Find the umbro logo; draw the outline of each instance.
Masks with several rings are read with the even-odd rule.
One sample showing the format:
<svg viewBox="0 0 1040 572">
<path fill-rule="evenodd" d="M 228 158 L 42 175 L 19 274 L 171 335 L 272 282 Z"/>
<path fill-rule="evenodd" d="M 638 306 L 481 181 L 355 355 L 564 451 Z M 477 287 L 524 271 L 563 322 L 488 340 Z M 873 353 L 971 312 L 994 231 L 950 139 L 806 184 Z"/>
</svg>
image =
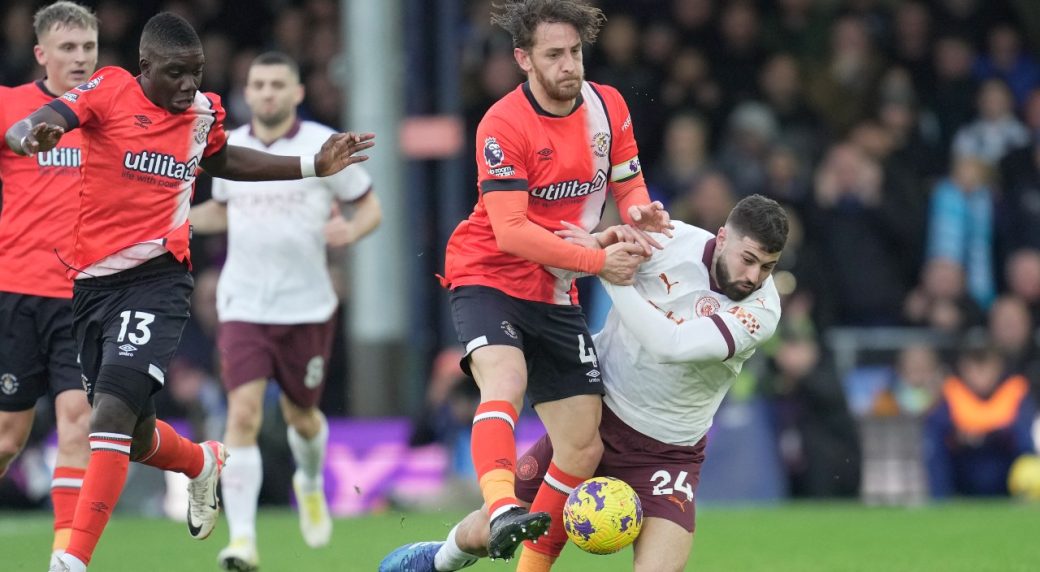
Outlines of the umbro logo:
<svg viewBox="0 0 1040 572">
<path fill-rule="evenodd" d="M 138 348 L 131 344 L 127 343 L 118 347 L 120 356 L 133 357 Z"/>
<path fill-rule="evenodd" d="M 550 148 L 544 148 L 537 152 L 541 160 L 551 160 L 551 155 L 553 154 L 553 150 Z"/>
<path fill-rule="evenodd" d="M 147 116 L 143 115 L 134 115 L 135 122 L 134 125 L 141 128 L 146 129 L 153 123 Z"/>
</svg>

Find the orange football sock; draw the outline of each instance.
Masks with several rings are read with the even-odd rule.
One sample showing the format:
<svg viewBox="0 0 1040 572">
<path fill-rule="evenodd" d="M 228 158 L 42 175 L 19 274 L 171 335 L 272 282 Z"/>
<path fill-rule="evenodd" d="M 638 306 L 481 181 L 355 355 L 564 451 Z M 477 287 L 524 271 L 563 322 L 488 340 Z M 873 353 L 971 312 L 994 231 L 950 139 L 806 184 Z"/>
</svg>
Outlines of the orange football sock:
<svg viewBox="0 0 1040 572">
<path fill-rule="evenodd" d="M 51 498 L 54 514 L 54 537 L 51 550 L 64 550 L 68 547 L 78 497 L 82 486 L 85 473 L 85 469 L 77 467 L 61 466 L 55 468 L 52 479 Z"/>
<path fill-rule="evenodd" d="M 518 505 L 514 490 L 516 453 L 514 430 L 518 415 L 511 403 L 507 401 L 489 401 L 479 404 L 473 423 L 471 441 L 471 454 L 481 490 L 491 518 L 496 517 L 500 511 Z"/>
<path fill-rule="evenodd" d="M 584 481 L 586 477 L 577 477 L 564 472 L 557 467 L 554 462 L 550 462 L 548 469 L 531 506 L 531 512 L 545 512 L 551 515 L 552 520 L 547 535 L 541 538 L 537 544 L 526 540 L 524 544 L 524 553 L 532 552 L 538 552 L 551 557 L 550 562 L 560 555 L 567 541 L 567 536 L 563 524 L 562 514 L 564 505 L 570 493 Z"/>
<path fill-rule="evenodd" d="M 76 507 L 71 536 L 66 552 L 88 565 L 92 554 L 118 500 L 125 482 L 128 470 L 131 439 L 129 435 L 110 433 L 92 433 L 89 437 L 91 453 Z"/>
<path fill-rule="evenodd" d="M 525 542 L 525 548 L 520 554 L 516 570 L 516 572 L 549 572 L 556 558 L 547 554 L 528 549 Z"/>
<path fill-rule="evenodd" d="M 155 423 L 155 429 L 151 450 L 138 462 L 164 470 L 173 471 L 185 474 L 190 478 L 195 478 L 200 474 L 204 466 L 205 457 L 201 446 L 179 435 L 174 428 L 165 422 L 157 419 Z"/>
</svg>

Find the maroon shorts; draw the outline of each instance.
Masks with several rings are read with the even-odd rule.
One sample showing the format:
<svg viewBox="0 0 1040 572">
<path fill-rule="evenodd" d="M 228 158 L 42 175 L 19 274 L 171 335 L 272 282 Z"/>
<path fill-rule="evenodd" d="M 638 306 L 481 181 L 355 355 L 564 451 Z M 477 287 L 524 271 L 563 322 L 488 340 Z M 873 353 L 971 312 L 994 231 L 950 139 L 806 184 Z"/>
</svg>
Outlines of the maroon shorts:
<svg viewBox="0 0 1040 572">
<path fill-rule="evenodd" d="M 594 476 L 611 476 L 627 482 L 639 495 L 645 517 L 656 517 L 674 522 L 692 533 L 695 526 L 695 491 L 699 482 L 706 441 L 703 437 L 695 446 L 680 446 L 663 443 L 640 433 L 623 422 L 605 405 L 599 432 L 604 444 L 604 454 Z M 527 502 L 532 502 L 552 457 L 552 446 L 547 434 L 525 452 L 517 462 L 517 477 L 515 489 L 518 498 Z"/>
<path fill-rule="evenodd" d="M 221 323 L 218 332 L 218 346 L 221 358 L 223 384 L 228 391 L 258 379 L 274 379 L 291 402 L 301 407 L 313 407 L 319 402 L 324 385 L 326 365 L 329 361 L 334 335 L 335 317 L 323 323 L 284 325 L 260 324 L 234 321 Z"/>
</svg>

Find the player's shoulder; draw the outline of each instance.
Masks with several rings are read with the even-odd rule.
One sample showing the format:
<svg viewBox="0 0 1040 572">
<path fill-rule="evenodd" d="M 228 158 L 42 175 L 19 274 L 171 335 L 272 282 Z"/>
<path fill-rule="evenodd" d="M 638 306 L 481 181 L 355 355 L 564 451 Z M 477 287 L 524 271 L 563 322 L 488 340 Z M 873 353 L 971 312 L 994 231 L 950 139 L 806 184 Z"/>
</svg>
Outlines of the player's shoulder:
<svg viewBox="0 0 1040 572">
<path fill-rule="evenodd" d="M 508 124 L 516 121 L 518 114 L 524 114 L 530 111 L 531 107 L 523 91 L 522 86 L 518 86 L 495 102 L 485 113 L 480 123 L 496 122 L 500 122 Z"/>
<path fill-rule="evenodd" d="M 242 145 L 248 142 L 252 139 L 250 125 L 247 123 L 233 129 L 228 132 L 228 142 L 237 145 Z"/>
<path fill-rule="evenodd" d="M 652 235 L 661 243 L 664 248 L 668 249 L 671 244 L 676 243 L 677 247 L 671 247 L 684 250 L 697 244 L 703 245 L 716 237 L 713 233 L 701 228 L 676 219 L 672 219 L 673 228 L 671 232 L 672 236 L 668 237 L 662 234 L 656 233 Z"/>
<path fill-rule="evenodd" d="M 338 131 L 320 122 L 309 120 L 301 120 L 299 124 L 299 130 L 298 135 L 309 140 L 312 139 L 323 141 Z"/>
<path fill-rule="evenodd" d="M 625 101 L 623 96 L 617 88 L 609 85 L 587 81 L 586 83 L 602 98 L 606 105 L 612 107 L 625 106 Z"/>
<path fill-rule="evenodd" d="M 100 86 L 104 83 L 113 84 L 125 83 L 130 81 L 134 81 L 135 77 L 131 72 L 119 66 L 106 66 L 97 70 L 91 78 L 85 83 L 75 88 L 83 91 L 87 91 Z"/>
</svg>

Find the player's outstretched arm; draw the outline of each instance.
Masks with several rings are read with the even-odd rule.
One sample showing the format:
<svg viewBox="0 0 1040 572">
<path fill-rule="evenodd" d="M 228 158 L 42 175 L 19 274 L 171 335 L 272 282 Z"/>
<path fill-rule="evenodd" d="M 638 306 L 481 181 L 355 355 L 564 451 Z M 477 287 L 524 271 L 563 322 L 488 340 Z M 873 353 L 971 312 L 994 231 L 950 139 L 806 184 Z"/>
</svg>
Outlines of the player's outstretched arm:
<svg viewBox="0 0 1040 572">
<path fill-rule="evenodd" d="M 48 106 L 43 106 L 24 119 L 13 124 L 5 134 L 5 142 L 10 149 L 17 154 L 24 156 L 30 156 L 36 153 L 49 151 L 55 147 L 68 127 L 66 120 L 56 111 Z"/>
<path fill-rule="evenodd" d="M 213 176 L 231 180 L 246 181 L 291 180 L 314 176 L 327 176 L 337 173 L 349 165 L 362 162 L 368 159 L 367 155 L 356 154 L 374 146 L 374 133 L 338 133 L 331 136 L 323 145 L 319 153 L 313 156 L 298 157 L 277 155 L 234 145 L 227 145 L 220 151 L 203 159 L 202 166 L 205 171 Z"/>
</svg>

